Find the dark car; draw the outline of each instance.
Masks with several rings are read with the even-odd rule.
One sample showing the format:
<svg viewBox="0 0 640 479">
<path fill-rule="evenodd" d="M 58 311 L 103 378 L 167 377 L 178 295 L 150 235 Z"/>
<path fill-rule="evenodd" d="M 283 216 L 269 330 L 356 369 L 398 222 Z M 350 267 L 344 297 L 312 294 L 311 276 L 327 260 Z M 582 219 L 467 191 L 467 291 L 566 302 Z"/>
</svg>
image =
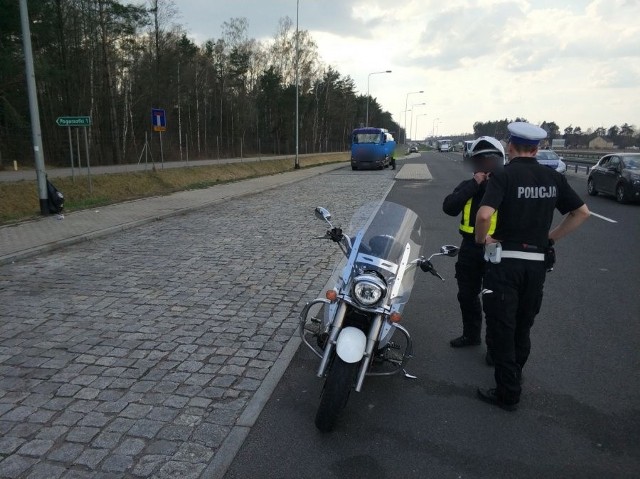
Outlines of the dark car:
<svg viewBox="0 0 640 479">
<path fill-rule="evenodd" d="M 555 151 L 551 150 L 538 150 L 536 157 L 538 163 L 553 169 L 560 173 L 565 174 L 567 167 L 563 160 Z"/>
<path fill-rule="evenodd" d="M 620 154 L 611 154 L 603 156 L 591 170 L 588 177 L 587 187 L 589 195 L 595 196 L 599 193 L 615 196 L 616 200 L 621 203 L 640 200 L 640 154 L 636 153 L 622 153 Z"/>
</svg>

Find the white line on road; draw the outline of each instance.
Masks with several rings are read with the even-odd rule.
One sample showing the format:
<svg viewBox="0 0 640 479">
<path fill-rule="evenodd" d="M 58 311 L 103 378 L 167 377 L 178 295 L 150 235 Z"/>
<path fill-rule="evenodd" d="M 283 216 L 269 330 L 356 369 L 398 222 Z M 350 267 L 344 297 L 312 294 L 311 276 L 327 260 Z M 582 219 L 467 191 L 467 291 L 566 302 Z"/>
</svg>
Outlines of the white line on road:
<svg viewBox="0 0 640 479">
<path fill-rule="evenodd" d="M 591 212 L 591 216 L 594 216 L 606 221 L 613 223 L 617 223 L 617 221 L 606 217 L 593 212 L 592 210 Z"/>
</svg>

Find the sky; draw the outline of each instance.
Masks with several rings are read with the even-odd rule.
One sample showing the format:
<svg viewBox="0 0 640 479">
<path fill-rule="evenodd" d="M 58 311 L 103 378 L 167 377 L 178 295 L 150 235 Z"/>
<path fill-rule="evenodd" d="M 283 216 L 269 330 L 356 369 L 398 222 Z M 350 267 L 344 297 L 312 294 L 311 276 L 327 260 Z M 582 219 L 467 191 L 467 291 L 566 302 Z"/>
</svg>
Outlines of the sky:
<svg viewBox="0 0 640 479">
<path fill-rule="evenodd" d="M 533 123 L 556 121 L 560 128 L 580 126 L 583 131 L 627 123 L 640 129 L 640 0 L 535 0 L 299 0 L 298 22 L 300 30 L 308 30 L 317 44 L 322 62 L 354 80 L 359 94 L 368 93 L 406 129 L 409 137 L 421 139 L 433 134 L 448 135 L 473 132 L 473 123 L 521 117 Z M 275 35 L 280 18 L 287 16 L 296 22 L 296 0 L 173 0 L 179 12 L 174 18 L 197 44 L 222 37 L 222 22 L 241 17 L 248 19 L 248 37 L 266 41 Z M 375 73 L 388 70 L 392 73 Z"/>
</svg>

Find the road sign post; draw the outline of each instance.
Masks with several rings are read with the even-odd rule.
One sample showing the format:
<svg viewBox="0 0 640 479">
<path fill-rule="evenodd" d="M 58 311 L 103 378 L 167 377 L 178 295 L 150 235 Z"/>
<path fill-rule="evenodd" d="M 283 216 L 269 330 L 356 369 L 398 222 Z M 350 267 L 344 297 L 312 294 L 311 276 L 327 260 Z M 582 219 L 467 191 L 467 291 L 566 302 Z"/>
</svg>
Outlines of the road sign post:
<svg viewBox="0 0 640 479">
<path fill-rule="evenodd" d="M 166 131 L 166 114 L 164 109 L 152 108 L 152 122 L 153 130 L 159 133 L 160 148 L 161 156 L 162 169 L 164 165 L 163 147 L 162 142 L 162 132 Z"/>
<path fill-rule="evenodd" d="M 87 170 L 90 194 L 92 191 L 92 185 L 90 167 L 90 163 L 88 143 L 87 132 L 86 128 L 91 126 L 91 116 L 64 116 L 56 118 L 56 124 L 59 126 L 68 128 L 72 176 L 74 180 L 73 149 L 71 133 L 71 127 L 81 127 L 85 128 L 84 130 L 86 154 Z M 78 168 L 82 168 L 80 163 L 81 158 L 78 134 L 76 134 L 77 144 Z"/>
</svg>

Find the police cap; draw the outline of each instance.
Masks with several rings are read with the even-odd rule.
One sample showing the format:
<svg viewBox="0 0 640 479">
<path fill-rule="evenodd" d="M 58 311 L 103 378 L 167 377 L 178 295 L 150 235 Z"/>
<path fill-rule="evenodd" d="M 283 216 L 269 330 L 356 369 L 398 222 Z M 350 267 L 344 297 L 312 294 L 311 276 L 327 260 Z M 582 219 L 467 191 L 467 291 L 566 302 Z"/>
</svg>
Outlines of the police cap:
<svg viewBox="0 0 640 479">
<path fill-rule="evenodd" d="M 543 139 L 547 137 L 547 132 L 543 129 L 535 125 L 525 122 L 513 122 L 508 125 L 508 129 L 510 133 L 509 141 L 516 144 L 531 145 L 537 145 Z"/>
</svg>

